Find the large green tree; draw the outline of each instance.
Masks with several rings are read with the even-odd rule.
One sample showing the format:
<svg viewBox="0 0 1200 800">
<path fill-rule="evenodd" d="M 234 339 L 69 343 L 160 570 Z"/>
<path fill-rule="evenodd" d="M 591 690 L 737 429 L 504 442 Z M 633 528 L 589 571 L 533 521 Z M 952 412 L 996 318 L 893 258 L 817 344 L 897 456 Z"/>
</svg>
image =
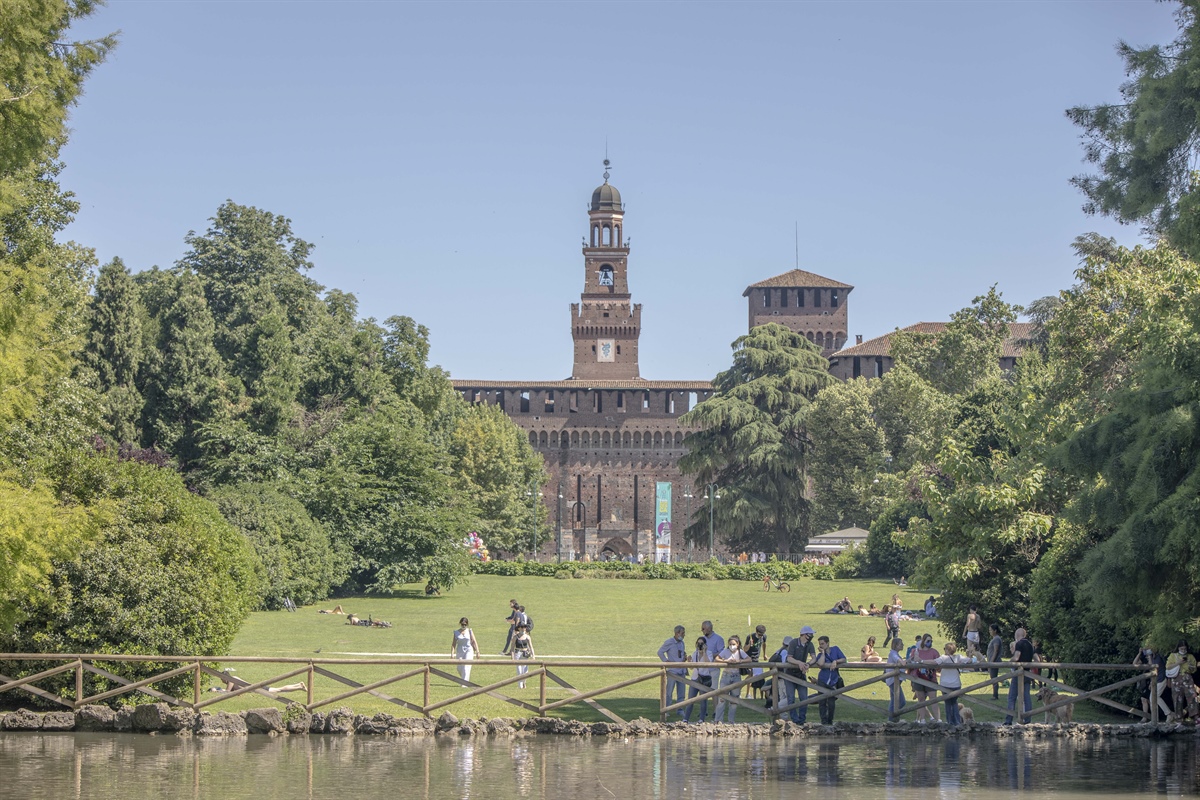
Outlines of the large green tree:
<svg viewBox="0 0 1200 800">
<path fill-rule="evenodd" d="M 885 435 L 876 422 L 872 399 L 878 384 L 860 378 L 849 381 L 836 382 L 818 392 L 808 416 L 808 429 L 814 446 L 809 464 L 814 496 L 813 528 L 820 532 L 853 525 L 868 527 L 878 510 L 878 476 L 885 468 L 888 458 Z"/>
<path fill-rule="evenodd" d="M 88 328 L 83 359 L 101 394 L 103 413 L 112 437 L 119 443 L 140 441 L 139 424 L 143 402 L 138 383 L 142 362 L 142 311 L 139 305 L 137 287 L 119 257 L 100 269 L 88 315 Z"/>
<path fill-rule="evenodd" d="M 689 452 L 680 462 L 682 471 L 695 475 L 696 484 L 719 484 L 721 497 L 714 505 L 715 522 L 723 543 L 731 547 L 786 553 L 802 551 L 812 531 L 812 503 L 807 484 L 811 442 L 807 419 L 813 397 L 833 380 L 817 346 L 777 323 L 760 326 L 733 342 L 733 366 L 715 377 L 713 395 L 680 418 L 682 423 L 698 429 L 684 440 Z M 686 531 L 693 541 L 707 535 L 707 527 L 696 521 Z"/>
<path fill-rule="evenodd" d="M 1200 187 L 1194 165 L 1200 152 L 1200 92 L 1196 77 L 1200 70 L 1200 30 L 1197 26 L 1197 0 L 1181 0 L 1177 13 L 1179 34 L 1173 42 L 1137 48 L 1123 41 L 1118 46 L 1128 79 L 1120 88 L 1122 102 L 1073 107 L 1065 113 L 1081 129 L 1086 160 L 1098 167 L 1098 173 L 1076 176 L 1072 181 L 1088 198 L 1083 210 L 1112 217 L 1124 223 L 1140 223 L 1153 236 L 1166 238 L 1172 245 L 1194 257 L 1200 257 Z"/>
</svg>

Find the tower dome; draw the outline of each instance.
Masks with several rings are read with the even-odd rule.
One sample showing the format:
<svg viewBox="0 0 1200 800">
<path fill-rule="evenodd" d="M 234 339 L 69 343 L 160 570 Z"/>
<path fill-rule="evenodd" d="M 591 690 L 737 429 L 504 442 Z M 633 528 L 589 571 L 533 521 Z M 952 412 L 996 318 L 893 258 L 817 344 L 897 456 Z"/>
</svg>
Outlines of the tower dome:
<svg viewBox="0 0 1200 800">
<path fill-rule="evenodd" d="M 622 203 L 619 191 L 605 180 L 605 183 L 595 189 L 592 195 L 590 209 L 592 211 L 609 211 L 622 212 Z"/>
</svg>

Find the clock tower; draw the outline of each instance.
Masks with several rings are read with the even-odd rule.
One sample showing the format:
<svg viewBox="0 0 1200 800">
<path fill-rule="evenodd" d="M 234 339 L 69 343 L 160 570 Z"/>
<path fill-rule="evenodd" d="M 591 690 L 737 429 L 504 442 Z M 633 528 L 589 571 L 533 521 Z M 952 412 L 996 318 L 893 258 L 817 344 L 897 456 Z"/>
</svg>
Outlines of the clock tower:
<svg viewBox="0 0 1200 800">
<path fill-rule="evenodd" d="M 590 237 L 584 239 L 584 286 L 579 303 L 571 304 L 572 330 L 574 353 L 572 380 L 622 380 L 639 378 L 638 353 L 641 305 L 631 303 L 627 272 L 629 248 L 623 235 L 624 210 L 619 191 L 608 182 L 610 161 L 605 159 L 604 183 L 593 192 L 589 209 Z"/>
</svg>

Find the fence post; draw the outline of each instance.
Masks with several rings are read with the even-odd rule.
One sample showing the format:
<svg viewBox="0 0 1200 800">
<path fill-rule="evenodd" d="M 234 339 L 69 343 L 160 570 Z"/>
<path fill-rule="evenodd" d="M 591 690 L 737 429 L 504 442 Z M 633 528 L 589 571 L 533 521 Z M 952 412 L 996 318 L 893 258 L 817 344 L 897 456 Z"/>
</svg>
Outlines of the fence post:
<svg viewBox="0 0 1200 800">
<path fill-rule="evenodd" d="M 1024 680 L 1024 667 L 1018 666 L 1013 675 L 1013 679 L 1017 681 L 1017 693 L 1015 707 L 1017 714 L 1017 724 L 1023 724 L 1029 721 L 1026 717 L 1024 709 L 1025 701 L 1025 696 L 1028 689 Z"/>
<path fill-rule="evenodd" d="M 890 693 L 890 706 L 893 713 L 889 713 L 889 722 L 899 720 L 900 710 L 898 703 L 898 694 L 900 687 L 900 679 L 898 674 L 892 677 L 892 683 L 889 687 Z"/>
<path fill-rule="evenodd" d="M 660 670 L 660 723 L 665 723 L 666 719 L 666 714 L 665 710 L 667 703 L 667 673 L 665 669 Z"/>
<path fill-rule="evenodd" d="M 307 681 L 306 680 L 307 693 L 307 706 L 311 707 L 314 699 L 314 666 L 311 659 L 308 666 Z"/>
<path fill-rule="evenodd" d="M 423 677 L 423 704 L 424 708 L 428 708 L 430 704 L 430 667 L 428 663 L 425 665 Z"/>
<path fill-rule="evenodd" d="M 193 679 L 193 709 L 200 703 L 201 695 L 201 665 L 199 661 L 196 661 L 194 666 Z"/>
<path fill-rule="evenodd" d="M 771 709 L 770 716 L 774 718 L 778 716 L 779 696 L 779 685 L 781 670 L 775 666 L 772 678 L 771 701 Z"/>
<path fill-rule="evenodd" d="M 1159 722 L 1159 702 L 1158 689 L 1157 668 L 1151 673 L 1150 682 L 1150 699 L 1149 701 L 1151 717 L 1151 723 L 1157 725 Z"/>
<path fill-rule="evenodd" d="M 83 691 L 83 669 L 82 660 L 76 661 L 75 672 L 75 708 L 78 709 L 84 696 Z"/>
<path fill-rule="evenodd" d="M 544 707 L 546 704 L 546 683 L 547 677 L 544 663 L 542 669 L 539 675 L 539 709 Z"/>
</svg>

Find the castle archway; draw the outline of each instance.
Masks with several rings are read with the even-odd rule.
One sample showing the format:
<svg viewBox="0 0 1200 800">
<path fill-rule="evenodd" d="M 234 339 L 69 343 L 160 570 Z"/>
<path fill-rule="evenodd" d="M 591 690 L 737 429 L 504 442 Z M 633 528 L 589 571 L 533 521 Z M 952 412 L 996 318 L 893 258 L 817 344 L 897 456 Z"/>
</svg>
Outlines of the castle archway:
<svg viewBox="0 0 1200 800">
<path fill-rule="evenodd" d="M 600 549 L 601 558 L 610 558 L 625 559 L 633 553 L 632 545 L 623 537 L 617 536 L 610 539 L 603 544 Z"/>
</svg>

